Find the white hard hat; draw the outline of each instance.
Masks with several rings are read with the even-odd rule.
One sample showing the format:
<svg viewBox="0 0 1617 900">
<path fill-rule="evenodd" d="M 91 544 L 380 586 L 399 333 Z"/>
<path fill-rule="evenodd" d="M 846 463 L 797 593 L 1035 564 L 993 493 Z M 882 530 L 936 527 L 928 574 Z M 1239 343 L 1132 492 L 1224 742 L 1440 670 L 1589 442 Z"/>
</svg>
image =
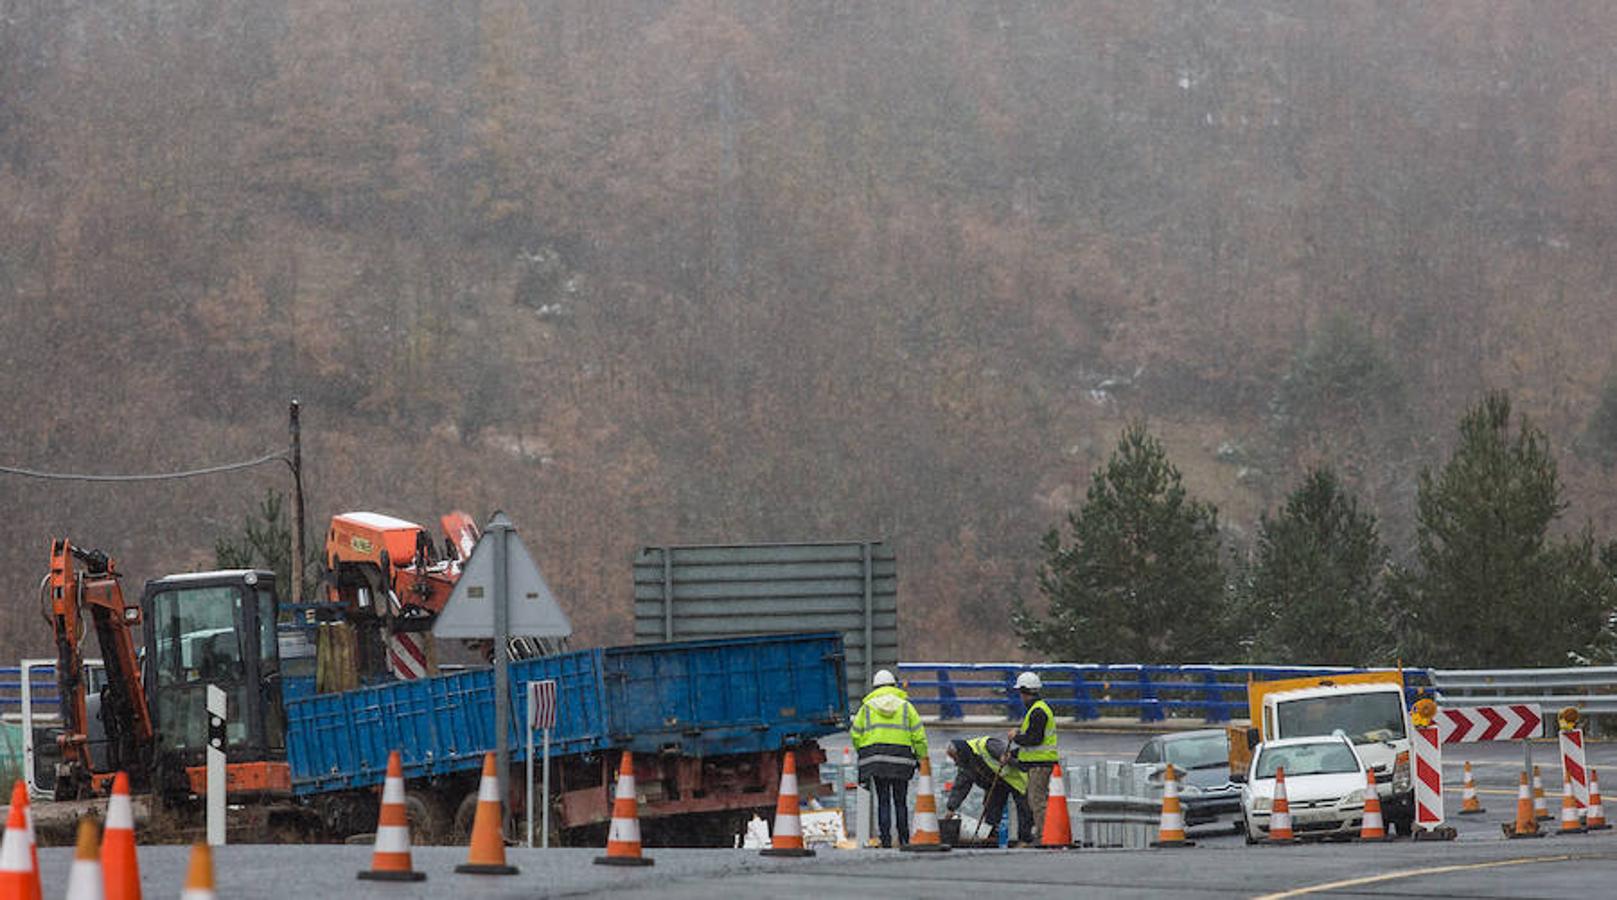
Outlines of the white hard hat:
<svg viewBox="0 0 1617 900">
<path fill-rule="evenodd" d="M 1025 671 L 1018 676 L 1015 683 L 1016 688 L 1020 691 L 1037 691 L 1042 689 L 1042 681 L 1037 673 L 1030 671 Z"/>
<path fill-rule="evenodd" d="M 878 686 L 896 685 L 896 680 L 892 672 L 886 669 L 880 669 L 875 674 L 872 680 L 873 686 Z"/>
</svg>

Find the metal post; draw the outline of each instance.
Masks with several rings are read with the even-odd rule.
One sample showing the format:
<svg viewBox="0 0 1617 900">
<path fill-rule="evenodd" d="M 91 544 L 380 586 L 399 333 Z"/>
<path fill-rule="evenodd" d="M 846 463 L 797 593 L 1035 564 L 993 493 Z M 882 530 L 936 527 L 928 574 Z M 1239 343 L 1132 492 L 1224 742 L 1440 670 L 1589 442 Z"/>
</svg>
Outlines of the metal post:
<svg viewBox="0 0 1617 900">
<path fill-rule="evenodd" d="M 300 402 L 294 398 L 290 404 L 291 467 L 293 478 L 293 523 L 290 597 L 294 606 L 303 604 L 303 585 L 305 550 L 304 535 L 304 501 L 301 466 L 301 445 Z"/>
<path fill-rule="evenodd" d="M 666 547 L 662 549 L 663 557 L 663 589 L 664 641 L 670 641 L 674 640 L 673 618 L 674 614 L 673 603 L 672 558 L 673 547 Z"/>
<path fill-rule="evenodd" d="M 864 650 L 862 687 L 869 685 L 874 673 L 873 622 L 874 618 L 873 601 L 872 543 L 867 541 L 862 544 L 864 579 Z"/>
<path fill-rule="evenodd" d="M 225 745 L 227 708 L 226 703 L 226 693 L 216 685 L 208 684 L 206 694 L 206 706 L 209 718 L 209 735 L 206 753 L 206 821 L 207 843 L 212 846 L 224 846 L 226 842 L 226 825 L 225 818 L 226 796 Z"/>
<path fill-rule="evenodd" d="M 508 540 L 512 529 L 508 521 L 498 513 L 488 529 L 495 532 L 493 569 L 494 669 L 495 716 L 497 777 L 501 800 L 507 796 L 511 710 L 509 691 L 509 605 Z M 502 821 L 502 835 L 506 829 Z"/>
<path fill-rule="evenodd" d="M 866 782 L 860 782 L 856 792 L 855 800 L 856 832 L 858 849 L 862 850 L 868 847 L 871 836 L 871 793 L 866 787 Z"/>
<path fill-rule="evenodd" d="M 543 848 L 549 849 L 550 815 L 549 801 L 550 793 L 550 728 L 546 727 L 543 732 L 543 762 L 542 821 L 543 827 L 541 839 Z"/>
<path fill-rule="evenodd" d="M 532 691 L 530 686 L 526 699 L 526 726 L 525 730 L 526 752 L 525 804 L 526 812 L 526 847 L 532 849 L 534 837 L 533 793 L 534 773 L 534 757 Z"/>
</svg>

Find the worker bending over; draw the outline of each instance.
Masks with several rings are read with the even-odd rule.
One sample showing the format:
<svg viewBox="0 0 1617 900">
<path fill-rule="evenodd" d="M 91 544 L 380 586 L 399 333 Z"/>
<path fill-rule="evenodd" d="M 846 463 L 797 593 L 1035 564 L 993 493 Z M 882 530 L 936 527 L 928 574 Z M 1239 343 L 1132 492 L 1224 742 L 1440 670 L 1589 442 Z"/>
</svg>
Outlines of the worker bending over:
<svg viewBox="0 0 1617 900">
<path fill-rule="evenodd" d="M 947 813 L 955 815 L 974 786 L 981 787 L 985 794 L 983 814 L 980 820 L 991 828 L 999 822 L 1004 812 L 1007 795 L 1016 803 L 1018 842 L 1023 845 L 1031 845 L 1033 841 L 1033 814 L 1026 797 L 1028 774 L 1010 761 L 1010 751 L 1006 742 L 998 738 L 983 736 L 968 741 L 959 739 L 951 741 L 947 753 L 957 768 L 954 785 L 946 801 Z"/>
<path fill-rule="evenodd" d="M 1027 671 L 1017 676 L 1016 687 L 1026 711 L 1019 729 L 1010 731 L 1007 738 L 1017 747 L 1016 764 L 1028 774 L 1027 800 L 1034 818 L 1033 825 L 1035 833 L 1041 833 L 1047 806 L 1050 779 L 1058 758 L 1058 747 L 1053 712 L 1041 696 L 1042 682 L 1037 672 Z"/>
<path fill-rule="evenodd" d="M 917 770 L 919 760 L 927 756 L 928 746 L 921 718 L 889 670 L 877 670 L 872 680 L 874 688 L 865 698 L 850 727 L 851 742 L 858 755 L 859 780 L 869 784 L 877 799 L 880 846 L 891 847 L 891 828 L 896 809 L 899 844 L 908 843 L 910 837 L 907 801 L 908 783 Z"/>
</svg>

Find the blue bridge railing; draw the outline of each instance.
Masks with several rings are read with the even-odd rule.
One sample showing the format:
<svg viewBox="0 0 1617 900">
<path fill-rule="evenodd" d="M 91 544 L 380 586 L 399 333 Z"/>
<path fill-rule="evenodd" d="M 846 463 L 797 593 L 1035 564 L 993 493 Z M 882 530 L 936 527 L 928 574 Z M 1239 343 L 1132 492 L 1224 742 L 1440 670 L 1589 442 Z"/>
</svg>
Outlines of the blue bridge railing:
<svg viewBox="0 0 1617 900">
<path fill-rule="evenodd" d="M 35 665 L 32 669 L 31 690 L 31 701 L 37 713 L 53 713 L 57 711 L 58 697 L 53 667 Z M 22 667 L 0 667 L 0 714 L 21 712 L 21 687 Z"/>
<path fill-rule="evenodd" d="M 1042 697 L 1058 715 L 1088 721 L 1105 717 L 1127 717 L 1150 723 L 1173 718 L 1198 718 L 1213 724 L 1246 717 L 1248 681 L 1368 672 L 1378 670 L 1341 667 L 1301 667 L 1202 665 L 1072 664 L 1032 664 L 904 663 L 898 668 L 911 700 L 923 715 L 931 714 L 942 720 L 959 720 L 968 715 L 1003 715 L 1008 720 L 1019 720 L 1026 712 L 1013 683 L 1022 671 L 1037 671 L 1043 684 Z M 1423 669 L 1403 669 L 1405 685 L 1410 694 L 1432 685 L 1428 671 Z"/>
</svg>

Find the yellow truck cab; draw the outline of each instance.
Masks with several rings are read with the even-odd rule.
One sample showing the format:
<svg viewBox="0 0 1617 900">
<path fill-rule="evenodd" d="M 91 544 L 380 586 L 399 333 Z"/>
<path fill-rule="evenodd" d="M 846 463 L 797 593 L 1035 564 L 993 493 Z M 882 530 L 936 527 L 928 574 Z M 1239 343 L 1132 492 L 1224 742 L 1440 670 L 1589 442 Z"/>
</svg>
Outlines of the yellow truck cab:
<svg viewBox="0 0 1617 900">
<path fill-rule="evenodd" d="M 1365 764 L 1374 771 L 1386 821 L 1400 833 L 1409 834 L 1414 814 L 1410 761 L 1412 725 L 1400 670 L 1254 682 L 1248 684 L 1250 722 L 1246 740 L 1249 748 L 1263 741 L 1329 735 L 1339 729 L 1347 735 Z"/>
</svg>

